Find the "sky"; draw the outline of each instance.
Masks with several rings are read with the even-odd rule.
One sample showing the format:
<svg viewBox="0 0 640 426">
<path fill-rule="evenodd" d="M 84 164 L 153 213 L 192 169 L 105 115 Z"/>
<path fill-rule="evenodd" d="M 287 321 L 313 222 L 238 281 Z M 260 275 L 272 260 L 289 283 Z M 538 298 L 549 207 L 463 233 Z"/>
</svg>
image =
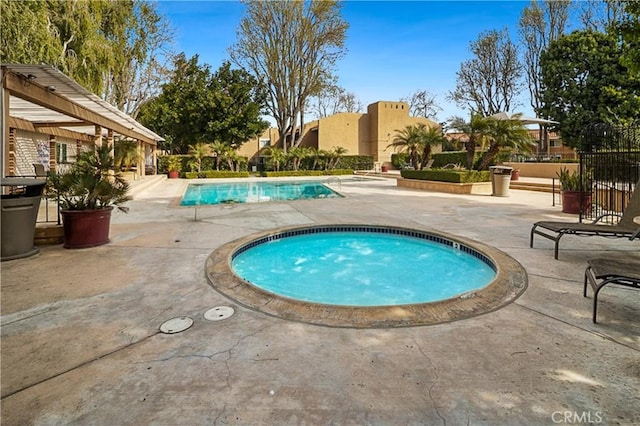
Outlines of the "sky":
<svg viewBox="0 0 640 426">
<path fill-rule="evenodd" d="M 338 77 L 338 84 L 359 98 L 364 107 L 376 101 L 397 101 L 401 98 L 408 98 L 418 90 L 425 90 L 434 95 L 442 111 L 438 112 L 437 121 L 442 122 L 455 115 L 468 118 L 469 112 L 447 99 L 447 94 L 456 88 L 456 75 L 462 63 L 471 58 L 469 46 L 484 31 L 508 29 L 514 42 L 518 42 L 517 26 L 522 11 L 530 1 L 350 1 L 342 2 L 342 16 L 349 24 L 345 41 L 346 53 L 337 64 L 335 73 Z M 244 5 L 236 1 L 162 1 L 158 3 L 159 11 L 168 18 L 176 33 L 174 48 L 177 52 L 184 52 L 188 59 L 198 53 L 200 64 L 209 64 L 213 72 L 229 57 L 228 50 L 236 41 L 236 30 L 243 15 Z M 519 104 L 512 110 L 533 116 L 526 88 L 518 98 Z"/>
</svg>

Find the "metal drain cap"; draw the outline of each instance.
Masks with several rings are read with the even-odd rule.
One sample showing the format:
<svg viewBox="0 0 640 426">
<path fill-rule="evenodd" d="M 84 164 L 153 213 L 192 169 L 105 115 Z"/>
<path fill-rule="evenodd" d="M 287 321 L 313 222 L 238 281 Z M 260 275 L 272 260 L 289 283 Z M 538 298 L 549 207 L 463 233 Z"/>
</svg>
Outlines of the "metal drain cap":
<svg viewBox="0 0 640 426">
<path fill-rule="evenodd" d="M 219 306 L 210 309 L 204 313 L 204 318 L 209 321 L 218 321 L 226 319 L 233 315 L 235 311 L 232 307 L 226 306 Z"/>
<path fill-rule="evenodd" d="M 185 316 L 171 319 L 164 322 L 160 327 L 160 332 L 167 334 L 172 334 L 181 332 L 186 330 L 192 326 L 194 321 L 189 317 Z"/>
</svg>

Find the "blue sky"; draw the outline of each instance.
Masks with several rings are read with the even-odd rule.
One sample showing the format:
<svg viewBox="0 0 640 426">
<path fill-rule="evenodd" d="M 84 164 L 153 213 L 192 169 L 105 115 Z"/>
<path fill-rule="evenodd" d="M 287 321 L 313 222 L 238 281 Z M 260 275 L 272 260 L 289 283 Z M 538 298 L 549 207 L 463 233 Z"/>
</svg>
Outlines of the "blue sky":
<svg viewBox="0 0 640 426">
<path fill-rule="evenodd" d="M 462 62 L 470 58 L 469 45 L 484 31 L 508 28 L 513 41 L 517 43 L 517 26 L 520 14 L 529 1 L 345 1 L 341 13 L 350 26 L 346 38 L 346 55 L 338 62 L 336 74 L 339 78 L 339 85 L 358 96 L 364 106 L 379 100 L 396 101 L 419 90 L 426 90 L 435 95 L 443 110 L 438 115 L 438 121 L 443 121 L 454 115 L 468 116 L 467 112 L 446 99 L 447 93 L 455 88 L 456 74 Z M 237 1 L 202 1 L 162 1 L 158 3 L 159 11 L 169 19 L 176 32 L 175 49 L 190 57 L 198 53 L 201 64 L 208 63 L 214 71 L 229 57 L 228 48 L 236 41 L 236 31 L 245 7 Z M 527 92 L 525 89 L 520 98 L 520 106 L 513 109 L 531 115 Z"/>
</svg>

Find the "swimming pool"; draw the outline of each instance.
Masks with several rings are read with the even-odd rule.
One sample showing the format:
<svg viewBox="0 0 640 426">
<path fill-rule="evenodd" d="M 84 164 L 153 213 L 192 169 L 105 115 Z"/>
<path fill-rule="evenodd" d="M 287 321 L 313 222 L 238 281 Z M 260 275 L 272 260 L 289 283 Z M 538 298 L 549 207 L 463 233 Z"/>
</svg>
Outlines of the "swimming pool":
<svg viewBox="0 0 640 426">
<path fill-rule="evenodd" d="M 286 228 L 263 232 L 228 243 L 214 251 L 209 257 L 205 267 L 207 279 L 213 288 L 241 304 L 256 310 L 285 319 L 337 327 L 392 327 L 436 324 L 468 318 L 498 309 L 513 301 L 523 293 L 527 285 L 527 276 L 523 267 L 515 260 L 499 250 L 472 240 L 438 231 L 428 231 L 381 225 L 321 225 Z M 234 261 L 241 258 L 244 253 L 262 245 L 267 246 L 292 237 L 307 236 L 320 238 L 335 232 L 381 234 L 386 237 L 399 237 L 435 243 L 442 245 L 455 256 L 469 255 L 490 268 L 495 277 L 471 290 L 457 289 L 454 295 L 444 295 L 445 299 L 430 302 L 410 300 L 401 301 L 393 300 L 360 306 L 332 301 L 320 302 L 303 300 L 264 289 L 237 275 L 232 268 Z M 389 285 L 392 295 L 398 284 L 410 275 L 423 276 L 423 282 L 433 279 L 410 259 L 401 262 L 392 277 L 378 280 Z M 315 267 L 293 252 L 289 259 L 294 268 L 311 270 Z M 280 281 L 306 286 L 306 278 L 297 280 L 295 271 L 280 275 Z M 324 271 L 327 284 L 323 293 L 334 293 L 333 278 Z M 339 265 L 333 272 L 339 275 L 344 269 L 345 259 L 343 254 L 343 265 Z M 449 265 L 446 269 L 455 272 L 457 267 Z M 360 246 L 360 250 L 367 252 L 369 248 Z M 333 255 L 335 260 L 341 255 Z M 430 262 L 439 262 L 432 258 Z"/>
<path fill-rule="evenodd" d="M 181 206 L 211 205 L 233 203 L 255 203 L 277 201 L 324 198 L 341 198 L 339 194 L 319 181 L 282 181 L 280 182 L 253 182 L 189 184 L 180 204 Z"/>
<path fill-rule="evenodd" d="M 352 229 L 331 228 L 312 233 L 288 234 L 240 249 L 233 257 L 232 268 L 236 274 L 253 285 L 270 292 L 295 299 L 316 303 L 353 306 L 378 306 L 423 303 L 447 299 L 485 286 L 495 278 L 495 269 L 491 262 L 461 249 L 416 233 L 391 233 L 379 228 L 363 228 Z"/>
</svg>

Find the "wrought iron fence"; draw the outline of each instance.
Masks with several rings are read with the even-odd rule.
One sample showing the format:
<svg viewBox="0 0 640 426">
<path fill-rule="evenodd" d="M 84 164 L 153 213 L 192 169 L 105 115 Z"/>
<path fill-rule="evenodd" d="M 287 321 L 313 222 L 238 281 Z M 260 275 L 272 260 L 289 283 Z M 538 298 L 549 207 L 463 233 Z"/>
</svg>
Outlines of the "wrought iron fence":
<svg viewBox="0 0 640 426">
<path fill-rule="evenodd" d="M 580 180 L 583 184 L 583 197 L 591 197 L 590 207 L 581 212 L 579 220 L 588 219 L 592 220 L 604 214 L 622 214 L 630 199 L 633 191 L 640 179 L 640 121 L 628 126 L 615 126 L 600 124 L 589 126 L 583 133 L 580 155 Z M 606 216 L 605 221 L 612 223 L 616 221 L 616 216 Z"/>
</svg>

